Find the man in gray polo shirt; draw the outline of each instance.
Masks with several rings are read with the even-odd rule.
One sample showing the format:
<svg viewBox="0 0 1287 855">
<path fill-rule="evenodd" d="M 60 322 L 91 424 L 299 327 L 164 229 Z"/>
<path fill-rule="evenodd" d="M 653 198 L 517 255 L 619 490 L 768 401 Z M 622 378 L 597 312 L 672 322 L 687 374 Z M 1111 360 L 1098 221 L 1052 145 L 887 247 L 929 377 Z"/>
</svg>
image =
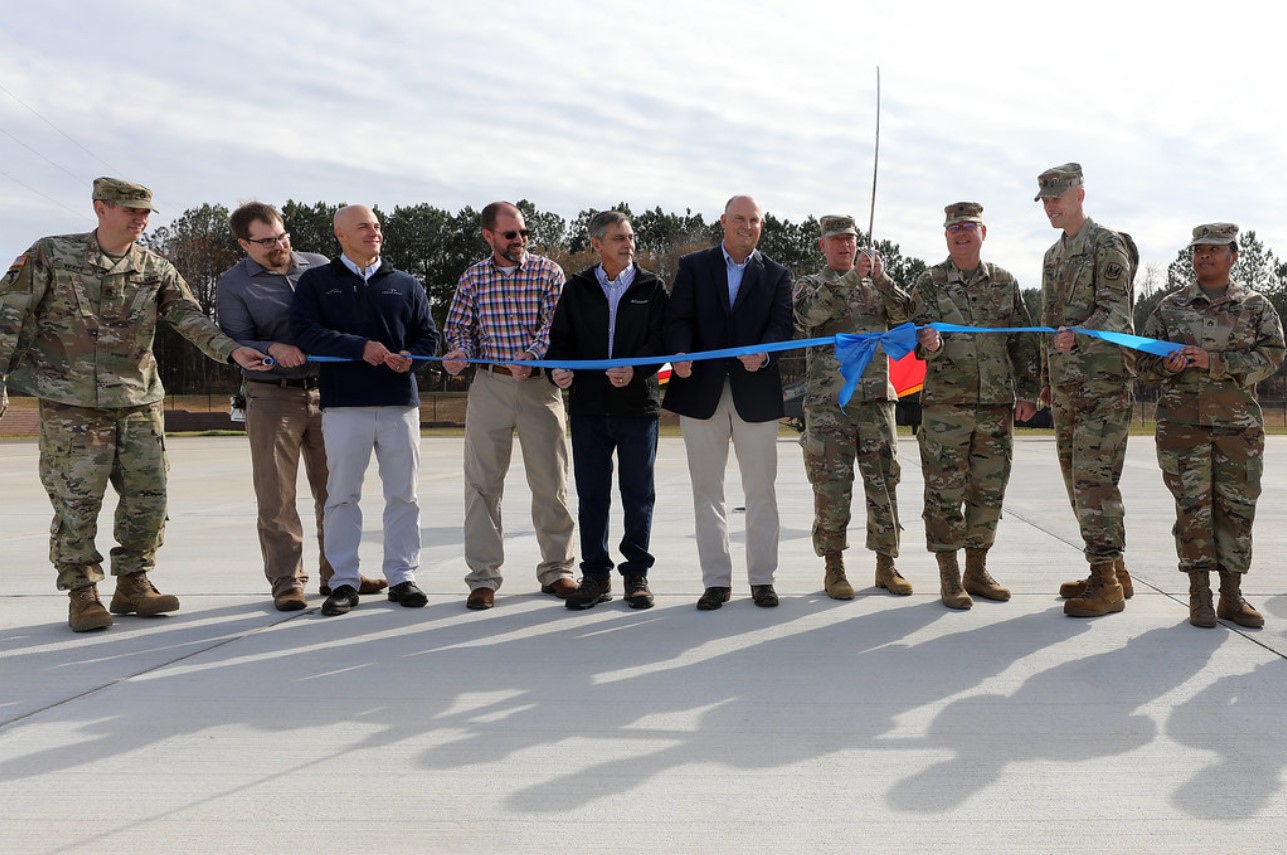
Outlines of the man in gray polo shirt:
<svg viewBox="0 0 1287 855">
<path fill-rule="evenodd" d="M 246 374 L 246 430 L 250 445 L 253 481 L 258 505 L 258 530 L 265 571 L 277 610 L 288 611 L 306 608 L 305 591 L 308 579 L 303 566 L 303 529 L 296 507 L 296 486 L 299 463 L 302 454 L 314 502 L 320 560 L 321 594 L 328 595 L 332 569 L 324 554 L 322 520 L 328 473 L 322 434 L 317 379 L 318 369 L 294 343 L 289 324 L 290 307 L 299 277 L 308 269 L 328 264 L 326 256 L 293 251 L 280 214 L 270 205 L 253 201 L 238 208 L 230 217 L 230 227 L 248 256 L 220 276 L 217 304 L 220 327 L 230 338 L 269 354 L 277 362 L 270 373 Z M 387 586 L 386 580 L 361 578 L 360 594 L 374 594 Z"/>
</svg>

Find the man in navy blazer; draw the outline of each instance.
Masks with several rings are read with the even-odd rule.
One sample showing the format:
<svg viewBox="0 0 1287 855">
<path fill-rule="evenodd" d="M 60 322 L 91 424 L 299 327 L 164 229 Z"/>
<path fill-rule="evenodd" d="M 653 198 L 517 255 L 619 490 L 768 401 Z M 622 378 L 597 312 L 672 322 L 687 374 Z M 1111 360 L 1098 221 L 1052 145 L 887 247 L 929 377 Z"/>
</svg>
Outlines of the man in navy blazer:
<svg viewBox="0 0 1287 855">
<path fill-rule="evenodd" d="M 746 561 L 754 604 L 769 607 L 779 604 L 773 583 L 778 557 L 779 523 L 775 489 L 778 421 L 784 413 L 777 355 L 755 352 L 736 357 L 675 363 L 662 406 L 680 415 L 694 497 L 696 535 L 705 591 L 696 604 L 699 610 L 715 610 L 730 599 L 732 570 L 723 480 L 731 441 L 738 459 L 746 502 Z M 720 219 L 724 234 L 721 245 L 681 257 L 666 316 L 664 334 L 667 352 L 685 353 L 771 343 L 791 339 L 793 331 L 790 272 L 756 250 L 764 222 L 760 207 L 750 196 L 734 196 Z"/>
</svg>

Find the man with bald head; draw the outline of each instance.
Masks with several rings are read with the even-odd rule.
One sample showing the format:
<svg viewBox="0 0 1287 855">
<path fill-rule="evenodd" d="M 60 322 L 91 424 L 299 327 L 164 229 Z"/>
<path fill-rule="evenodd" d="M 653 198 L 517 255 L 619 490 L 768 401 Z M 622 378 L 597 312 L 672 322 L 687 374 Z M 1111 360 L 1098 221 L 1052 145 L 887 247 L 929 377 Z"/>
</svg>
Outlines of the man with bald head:
<svg viewBox="0 0 1287 855">
<path fill-rule="evenodd" d="M 322 606 L 322 615 L 345 614 L 358 604 L 359 568 L 362 516 L 359 504 L 363 479 L 374 448 L 384 489 L 384 574 L 389 583 L 388 599 L 407 607 L 423 607 L 428 599 L 414 582 L 420 547 L 417 481 L 419 462 L 419 396 L 412 356 L 433 356 L 440 342 L 423 285 L 411 275 L 395 269 L 380 258 L 383 237 L 379 220 L 370 208 L 353 204 L 335 212 L 334 230 L 342 256 L 302 274 L 291 308 L 291 328 L 298 347 L 306 353 L 350 360 L 322 363 L 319 379 L 324 441 L 329 469 L 324 517 L 325 552 L 333 570 L 330 595 Z"/>
<path fill-rule="evenodd" d="M 784 414 L 777 353 L 753 352 L 738 357 L 675 363 L 663 406 L 680 415 L 694 497 L 696 536 L 704 590 L 696 605 L 703 612 L 718 609 L 731 598 L 732 564 L 728 533 L 724 480 L 730 442 L 736 452 L 745 496 L 746 516 L 746 562 L 753 603 L 764 608 L 779 605 L 773 583 L 778 561 L 779 523 L 775 489 L 778 421 Z M 793 331 L 790 272 L 756 250 L 765 218 L 756 200 L 741 194 L 730 199 L 720 219 L 724 236 L 720 245 L 681 257 L 664 325 L 666 352 L 685 353 L 766 344 L 791 339 Z"/>
</svg>

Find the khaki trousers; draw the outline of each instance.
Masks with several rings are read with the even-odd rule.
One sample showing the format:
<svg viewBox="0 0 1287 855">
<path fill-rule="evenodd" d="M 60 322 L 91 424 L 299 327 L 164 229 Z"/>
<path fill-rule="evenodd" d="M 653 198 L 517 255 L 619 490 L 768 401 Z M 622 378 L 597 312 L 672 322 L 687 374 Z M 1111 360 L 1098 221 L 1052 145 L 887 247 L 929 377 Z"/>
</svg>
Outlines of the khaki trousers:
<svg viewBox="0 0 1287 855">
<path fill-rule="evenodd" d="M 496 590 L 502 585 L 501 567 L 504 561 L 504 535 L 501 510 L 505 479 L 511 460 L 514 432 L 518 433 L 524 469 L 532 499 L 531 516 L 541 557 L 535 573 L 542 586 L 571 575 L 575 557 L 572 546 L 574 523 L 568 500 L 568 443 L 561 391 L 542 375 L 519 380 L 510 375 L 491 372 L 480 366 L 470 387 L 467 405 L 464 452 L 465 508 L 465 559 L 470 572 L 464 577 L 471 591 L 482 586 Z"/>
<path fill-rule="evenodd" d="M 296 505 L 298 468 L 302 456 L 312 497 L 320 560 L 319 573 L 322 585 L 328 585 L 333 571 L 325 555 L 323 518 L 328 474 L 318 391 L 253 381 L 246 383 L 246 431 L 250 449 L 253 483 L 258 509 L 257 528 L 266 577 L 275 596 L 293 588 L 305 588 L 309 579 L 303 561 L 303 529 Z"/>
<path fill-rule="evenodd" d="M 726 381 L 718 407 L 709 419 L 681 416 L 680 422 L 685 444 L 694 498 L 695 531 L 704 587 L 731 587 L 732 569 L 724 485 L 730 440 L 737 457 L 746 505 L 746 562 L 750 585 L 772 584 L 778 563 L 779 519 L 775 488 L 777 468 L 777 421 L 745 422 L 736 412 L 730 387 Z"/>
</svg>

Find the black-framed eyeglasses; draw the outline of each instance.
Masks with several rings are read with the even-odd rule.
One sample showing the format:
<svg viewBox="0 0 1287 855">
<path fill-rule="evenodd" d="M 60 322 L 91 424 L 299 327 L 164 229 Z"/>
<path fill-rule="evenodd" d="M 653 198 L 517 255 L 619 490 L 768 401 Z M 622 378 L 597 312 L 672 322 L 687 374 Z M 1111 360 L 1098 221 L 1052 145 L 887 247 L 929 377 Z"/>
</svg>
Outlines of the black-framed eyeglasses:
<svg viewBox="0 0 1287 855">
<path fill-rule="evenodd" d="M 495 232 L 507 240 L 512 240 L 519 236 L 526 240 L 530 235 L 530 230 L 525 228 L 520 230 L 513 230 L 502 232 Z"/>
<path fill-rule="evenodd" d="M 247 242 L 256 244 L 266 249 L 269 249 L 278 244 L 285 246 L 290 242 L 290 233 L 283 233 L 273 237 L 258 239 L 248 238 Z"/>
<path fill-rule="evenodd" d="M 965 221 L 967 222 L 954 223 L 946 227 L 947 231 L 953 233 L 964 231 L 974 232 L 980 224 L 972 221 Z"/>
</svg>

